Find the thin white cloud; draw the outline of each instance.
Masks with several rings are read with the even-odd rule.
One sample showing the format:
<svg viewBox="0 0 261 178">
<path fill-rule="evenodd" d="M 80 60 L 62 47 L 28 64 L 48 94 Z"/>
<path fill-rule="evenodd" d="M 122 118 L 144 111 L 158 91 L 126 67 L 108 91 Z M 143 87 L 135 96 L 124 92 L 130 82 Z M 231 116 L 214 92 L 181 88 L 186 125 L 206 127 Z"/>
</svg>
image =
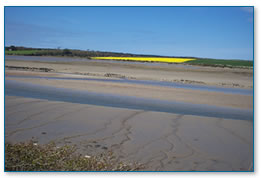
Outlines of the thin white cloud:
<svg viewBox="0 0 261 178">
<path fill-rule="evenodd" d="M 255 8 L 252 7 L 240 7 L 241 10 L 249 13 L 253 13 L 253 9 Z"/>
</svg>

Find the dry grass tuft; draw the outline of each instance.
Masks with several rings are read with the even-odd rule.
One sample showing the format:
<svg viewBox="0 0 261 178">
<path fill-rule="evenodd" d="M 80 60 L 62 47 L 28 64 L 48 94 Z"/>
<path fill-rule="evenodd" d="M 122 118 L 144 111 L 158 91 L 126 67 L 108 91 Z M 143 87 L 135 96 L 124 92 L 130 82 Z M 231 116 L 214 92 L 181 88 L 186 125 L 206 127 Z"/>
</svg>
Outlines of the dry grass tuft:
<svg viewBox="0 0 261 178">
<path fill-rule="evenodd" d="M 95 156 L 77 154 L 75 146 L 69 146 L 57 147 L 54 143 L 43 145 L 39 145 L 32 141 L 24 143 L 14 144 L 5 143 L 5 171 L 136 171 L 140 170 L 144 167 L 138 163 L 126 164 L 118 161 L 111 151 Z"/>
</svg>

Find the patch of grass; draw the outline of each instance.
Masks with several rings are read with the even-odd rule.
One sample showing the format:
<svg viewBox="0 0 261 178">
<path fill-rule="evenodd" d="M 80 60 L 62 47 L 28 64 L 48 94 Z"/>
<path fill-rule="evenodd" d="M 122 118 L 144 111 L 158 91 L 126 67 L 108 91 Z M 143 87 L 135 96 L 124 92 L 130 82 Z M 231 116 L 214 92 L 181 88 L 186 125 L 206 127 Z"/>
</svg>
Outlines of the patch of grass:
<svg viewBox="0 0 261 178">
<path fill-rule="evenodd" d="M 5 143 L 5 171 L 135 171 L 139 170 L 143 167 L 136 163 L 130 164 L 126 164 L 118 161 L 112 152 L 107 152 L 96 156 L 92 156 L 82 155 L 76 152 L 76 148 L 73 146 L 64 146 L 59 148 L 53 143 L 40 146 L 32 141 L 24 143 L 14 144 Z"/>
<path fill-rule="evenodd" d="M 241 60 L 229 60 L 213 59 L 197 59 L 192 61 L 188 61 L 185 63 L 189 64 L 194 65 L 211 66 L 216 67 L 232 67 L 230 68 L 237 67 L 253 67 L 253 61 Z"/>
</svg>

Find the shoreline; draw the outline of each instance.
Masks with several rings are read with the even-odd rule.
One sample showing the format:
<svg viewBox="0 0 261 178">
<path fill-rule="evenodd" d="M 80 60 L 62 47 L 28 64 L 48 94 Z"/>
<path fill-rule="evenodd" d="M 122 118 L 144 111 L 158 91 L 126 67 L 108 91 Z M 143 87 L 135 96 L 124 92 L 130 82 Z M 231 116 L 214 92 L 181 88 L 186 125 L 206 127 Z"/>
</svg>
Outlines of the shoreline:
<svg viewBox="0 0 261 178">
<path fill-rule="evenodd" d="M 175 82 L 189 84 L 208 85 L 224 87 L 231 88 L 240 88 L 253 89 L 253 82 L 249 82 L 253 79 L 253 70 L 247 69 L 230 69 L 207 67 L 199 67 L 195 69 L 186 68 L 178 66 L 181 64 L 173 64 L 170 66 L 148 66 L 140 64 L 109 63 L 105 61 L 103 62 L 86 61 L 84 62 L 54 62 L 26 61 L 10 60 L 6 60 L 5 65 L 8 70 L 14 69 L 15 70 L 28 71 L 32 71 L 54 72 L 56 73 L 86 76 L 90 76 L 110 78 L 122 78 L 140 80 L 153 80 L 160 81 Z M 159 71 L 158 75 L 155 75 L 155 71 Z"/>
<path fill-rule="evenodd" d="M 164 100 L 167 101 L 173 101 L 189 103 L 196 104 L 204 104 L 223 107 L 229 107 L 245 109 L 253 109 L 253 95 L 246 95 L 226 93 L 218 92 L 214 91 L 186 89 L 182 88 L 175 88 L 160 86 L 146 85 L 131 83 L 122 83 L 110 81 L 103 82 L 106 78 L 100 81 L 90 80 L 68 80 L 64 79 L 58 80 L 53 80 L 46 78 L 26 78 L 26 76 L 42 76 L 41 73 L 35 72 L 21 72 L 6 71 L 6 79 L 11 80 L 23 82 L 30 84 L 38 84 L 45 86 L 62 88 L 67 89 L 72 89 L 92 92 L 109 94 L 123 96 L 131 96 L 143 98 Z M 54 76 L 59 78 L 65 75 L 56 74 L 46 73 L 48 77 Z M 19 74 L 19 73 L 23 75 L 17 78 L 13 77 L 12 78 L 12 74 Z M 78 78 L 72 75 L 72 79 L 77 79 Z M 89 79 L 95 79 L 94 77 Z M 68 77 L 70 75 L 66 75 Z"/>
</svg>

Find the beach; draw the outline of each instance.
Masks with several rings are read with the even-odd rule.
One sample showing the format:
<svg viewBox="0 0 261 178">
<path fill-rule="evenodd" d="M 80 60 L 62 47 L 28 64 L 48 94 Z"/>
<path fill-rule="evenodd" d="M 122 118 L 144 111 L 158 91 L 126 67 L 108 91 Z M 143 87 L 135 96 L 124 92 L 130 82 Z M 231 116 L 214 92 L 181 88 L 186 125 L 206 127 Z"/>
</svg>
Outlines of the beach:
<svg viewBox="0 0 261 178">
<path fill-rule="evenodd" d="M 20 58 L 6 55 L 5 68 L 5 141 L 12 143 L 18 143 L 32 139 L 41 145 L 54 141 L 57 145 L 71 144 L 76 145 L 79 152 L 88 155 L 94 155 L 104 151 L 111 150 L 116 153 L 121 161 L 134 161 L 145 165 L 144 170 L 149 171 L 252 171 L 253 164 L 253 68 L 228 68 L 195 66 L 179 64 L 141 63 L 84 60 L 48 60 L 43 57 L 36 61 L 32 56 Z"/>
</svg>

